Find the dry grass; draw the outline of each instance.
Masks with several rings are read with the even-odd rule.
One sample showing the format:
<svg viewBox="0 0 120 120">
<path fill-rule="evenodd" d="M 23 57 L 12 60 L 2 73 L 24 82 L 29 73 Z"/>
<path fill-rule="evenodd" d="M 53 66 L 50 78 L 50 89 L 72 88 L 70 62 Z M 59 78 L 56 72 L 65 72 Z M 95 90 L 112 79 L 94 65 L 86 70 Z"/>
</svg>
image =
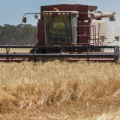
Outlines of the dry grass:
<svg viewBox="0 0 120 120">
<path fill-rule="evenodd" d="M 25 53 L 23 52 L 27 53 L 26 52 L 30 53 L 28 52 L 32 49 L 30 48 L 10 48 L 9 53 L 16 53 L 14 52 L 21 53 Z M 0 53 L 6 53 L 6 48 L 0 48 Z"/>
<path fill-rule="evenodd" d="M 40 62 L 33 66 L 31 62 L 13 63 L 0 63 L 0 114 L 0 119 L 12 119 L 16 120 L 20 119 L 27 120 L 35 120 L 48 119 L 55 120 L 53 119 L 70 120 L 80 119 L 93 120 L 111 120 L 116 119 L 114 120 L 120 119 L 120 77 L 120 65 L 117 65 L 109 63 L 88 63 L 84 62 L 70 63 L 65 63 L 67 62 L 60 63 L 57 60 L 52 62 L 47 62 L 43 64 Z"/>
</svg>

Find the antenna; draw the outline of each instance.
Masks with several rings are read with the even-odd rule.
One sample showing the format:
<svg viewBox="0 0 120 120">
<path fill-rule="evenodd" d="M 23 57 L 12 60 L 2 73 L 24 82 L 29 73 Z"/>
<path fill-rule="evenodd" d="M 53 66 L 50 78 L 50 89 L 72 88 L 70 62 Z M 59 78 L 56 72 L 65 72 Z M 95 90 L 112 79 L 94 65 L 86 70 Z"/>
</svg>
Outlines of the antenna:
<svg viewBox="0 0 120 120">
<path fill-rule="evenodd" d="M 58 0 L 57 1 L 57 10 L 58 8 Z"/>
</svg>

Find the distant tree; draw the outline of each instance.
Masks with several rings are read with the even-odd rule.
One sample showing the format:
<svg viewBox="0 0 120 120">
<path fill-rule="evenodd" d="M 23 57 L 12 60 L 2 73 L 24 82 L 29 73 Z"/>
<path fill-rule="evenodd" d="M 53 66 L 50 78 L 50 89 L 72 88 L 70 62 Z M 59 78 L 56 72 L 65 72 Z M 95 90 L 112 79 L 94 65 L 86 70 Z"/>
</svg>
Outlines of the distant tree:
<svg viewBox="0 0 120 120">
<path fill-rule="evenodd" d="M 6 24 L 2 27 L 1 25 L 0 28 L 0 44 L 3 45 L 24 45 L 33 44 L 34 38 L 33 39 L 34 32 L 34 28 L 33 26 L 28 24 L 24 25 L 25 24 L 20 24 L 16 26 L 7 24 Z"/>
<path fill-rule="evenodd" d="M 33 35 L 35 34 L 34 31 L 34 27 L 32 25 L 28 24 L 29 25 L 24 25 L 24 27 L 22 29 L 22 36 L 23 40 L 22 38 L 23 42 L 23 43 L 27 44 L 29 41 L 29 44 L 33 44 L 33 39 L 34 41 Z"/>
</svg>

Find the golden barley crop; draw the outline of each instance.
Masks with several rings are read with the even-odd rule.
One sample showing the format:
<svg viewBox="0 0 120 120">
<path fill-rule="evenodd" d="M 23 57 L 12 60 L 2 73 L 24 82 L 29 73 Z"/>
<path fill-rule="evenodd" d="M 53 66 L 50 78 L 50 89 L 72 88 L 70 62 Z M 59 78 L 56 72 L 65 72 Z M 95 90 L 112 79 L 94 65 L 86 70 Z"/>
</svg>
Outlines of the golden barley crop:
<svg viewBox="0 0 120 120">
<path fill-rule="evenodd" d="M 39 61 L 35 66 L 31 62 L 11 63 L 0 63 L 0 119 L 14 119 L 16 120 L 21 119 L 25 120 L 30 119 L 34 120 L 38 119 L 39 120 L 44 119 L 59 120 L 57 119 L 64 120 L 84 119 L 89 120 L 107 120 L 120 119 L 120 98 L 120 64 L 116 65 L 113 63 L 90 63 L 82 62 L 70 63 L 64 62 L 58 63 L 60 62 L 56 60 L 51 62 L 51 61 L 43 63 Z"/>
</svg>

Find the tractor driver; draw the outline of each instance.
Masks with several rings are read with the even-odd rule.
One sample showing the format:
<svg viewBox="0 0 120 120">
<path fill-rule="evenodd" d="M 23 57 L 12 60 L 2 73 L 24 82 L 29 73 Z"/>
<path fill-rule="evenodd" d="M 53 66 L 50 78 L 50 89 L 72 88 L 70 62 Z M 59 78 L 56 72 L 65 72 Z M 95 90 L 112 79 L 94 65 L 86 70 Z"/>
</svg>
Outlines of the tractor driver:
<svg viewBox="0 0 120 120">
<path fill-rule="evenodd" d="M 59 18 L 56 18 L 56 20 L 53 26 L 53 28 L 58 29 L 64 29 L 65 28 L 65 24 L 64 23 L 59 21 Z"/>
<path fill-rule="evenodd" d="M 62 41 L 66 38 L 65 31 L 65 24 L 59 20 L 58 16 L 56 19 L 55 17 L 55 21 L 53 25 L 53 29 L 55 29 L 53 32 L 52 30 L 53 34 L 52 32 L 53 36 L 52 37 L 56 40 L 52 40 L 54 41 L 58 44 L 61 44 L 61 39 Z"/>
</svg>

